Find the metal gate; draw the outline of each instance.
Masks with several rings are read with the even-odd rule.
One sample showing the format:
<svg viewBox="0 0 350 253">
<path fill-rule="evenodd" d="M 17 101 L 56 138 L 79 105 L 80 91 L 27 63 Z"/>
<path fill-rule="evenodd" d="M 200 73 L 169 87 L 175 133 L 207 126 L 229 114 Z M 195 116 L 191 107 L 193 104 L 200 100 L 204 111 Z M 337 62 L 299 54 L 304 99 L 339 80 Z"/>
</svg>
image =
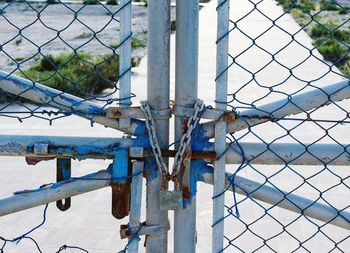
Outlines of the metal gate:
<svg viewBox="0 0 350 253">
<path fill-rule="evenodd" d="M 48 2 L 14 1 L 0 2 L 0 53 L 2 69 L 0 73 L 1 104 L 0 111 L 4 134 L 0 136 L 0 156 L 25 156 L 27 164 L 39 167 L 39 171 L 21 172 L 28 180 L 34 173 L 43 173 L 43 180 L 50 178 L 46 166 L 55 166 L 55 182 L 47 181 L 37 189 L 16 191 L 14 195 L 0 200 L 0 216 L 44 205 L 43 221 L 18 236 L 4 236 L 2 231 L 6 224 L 17 229 L 14 220 L 0 224 L 0 252 L 21 251 L 20 245 L 41 252 L 45 249 L 57 252 L 72 250 L 87 252 L 114 252 L 118 249 L 105 246 L 111 242 L 101 235 L 110 220 L 98 220 L 107 214 L 103 208 L 84 203 L 80 194 L 108 187 L 112 189 L 110 205 L 112 216 L 121 220 L 120 237 L 129 241 L 119 248 L 120 252 L 144 251 L 139 242 L 144 242 L 146 252 L 252 252 L 347 252 L 350 246 L 349 180 L 350 150 L 349 145 L 350 49 L 349 5 L 346 1 L 272 0 L 221 0 L 204 3 L 192 0 L 131 2 L 121 1 Z M 62 230 L 81 232 L 79 245 L 60 242 L 61 247 L 52 248 L 33 236 L 45 226 L 48 211 L 52 214 L 50 202 L 56 202 L 57 208 L 73 218 L 72 223 L 61 224 Z M 91 214 L 91 226 L 101 223 L 91 240 L 84 232 L 85 221 L 79 225 L 80 215 L 74 210 Z M 0 189 L 7 193 L 17 175 L 9 168 L 1 172 L 3 185 Z M 139 69 L 133 77 L 132 68 L 140 63 L 147 37 L 146 76 Z M 91 200 L 103 206 L 106 192 Z M 19 162 L 3 160 L 4 166 L 17 166 Z M 175 62 L 174 90 L 171 68 L 172 58 Z M 24 180 L 25 184 L 32 187 L 41 183 Z M 141 26 L 147 13 L 147 28 Z M 172 38 L 175 43 L 175 52 L 171 50 Z M 143 195 L 143 176 L 147 181 Z M 83 125 L 91 124 L 91 132 Z M 50 128 L 42 127 L 46 120 Z M 147 80 L 147 87 L 139 84 Z M 169 231 L 174 234 L 173 239 L 168 236 Z"/>
</svg>

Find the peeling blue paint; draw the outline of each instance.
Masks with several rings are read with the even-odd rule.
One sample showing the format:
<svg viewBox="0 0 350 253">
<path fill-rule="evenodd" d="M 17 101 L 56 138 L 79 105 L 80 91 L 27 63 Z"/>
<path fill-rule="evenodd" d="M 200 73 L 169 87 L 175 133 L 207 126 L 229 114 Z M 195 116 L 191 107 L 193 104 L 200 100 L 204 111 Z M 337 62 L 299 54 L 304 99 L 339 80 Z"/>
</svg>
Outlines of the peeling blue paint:
<svg viewBox="0 0 350 253">
<path fill-rule="evenodd" d="M 191 195 L 190 199 L 184 199 L 183 202 L 183 208 L 185 208 L 190 205 L 191 205 L 193 197 L 196 195 L 197 191 L 197 182 L 200 181 L 204 181 L 203 173 L 213 173 L 213 168 L 207 164 L 208 163 L 201 159 L 191 160 L 190 180 L 190 191 Z"/>
<path fill-rule="evenodd" d="M 192 151 L 202 151 L 210 149 L 212 145 L 209 141 L 209 139 L 210 138 L 206 137 L 206 131 L 204 128 L 203 124 L 198 124 L 196 128 L 193 130 L 192 135 L 192 141 L 191 148 L 192 146 Z"/>
<path fill-rule="evenodd" d="M 145 176 L 149 182 L 157 178 L 158 169 L 155 159 L 151 158 L 147 158 L 146 160 L 145 158 Z"/>
<path fill-rule="evenodd" d="M 128 150 L 126 149 L 119 149 L 114 152 L 114 159 L 113 164 L 112 175 L 113 179 L 121 178 L 118 181 L 118 182 L 123 183 L 125 183 L 128 176 L 129 161 L 128 156 Z"/>
</svg>

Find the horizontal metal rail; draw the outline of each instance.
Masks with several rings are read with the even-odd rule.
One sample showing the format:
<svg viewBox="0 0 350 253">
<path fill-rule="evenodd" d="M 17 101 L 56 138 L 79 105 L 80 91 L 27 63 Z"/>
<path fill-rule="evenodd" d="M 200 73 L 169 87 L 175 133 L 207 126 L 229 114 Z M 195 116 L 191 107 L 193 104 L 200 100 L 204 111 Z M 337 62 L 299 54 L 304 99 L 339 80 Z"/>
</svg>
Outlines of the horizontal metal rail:
<svg viewBox="0 0 350 253">
<path fill-rule="evenodd" d="M 133 146 L 139 146 L 137 139 L 127 138 L 106 138 L 82 137 L 48 136 L 11 135 L 0 135 L 0 156 L 14 156 L 37 157 L 72 157 L 84 159 L 85 158 L 98 158 L 100 159 L 113 158 L 113 151 L 117 148 L 129 148 Z"/>
<path fill-rule="evenodd" d="M 234 143 L 227 144 L 226 163 L 229 164 L 239 164 L 243 162 L 251 164 L 282 165 L 288 164 L 289 165 L 333 165 L 350 166 L 350 144 L 309 144 L 287 143 L 274 143 L 270 144 L 260 143 L 249 143 L 243 142 L 238 144 Z"/>
<path fill-rule="evenodd" d="M 235 187 L 234 188 L 235 192 L 242 195 L 249 196 L 249 197 L 290 211 L 327 223 L 349 230 L 350 230 L 350 213 L 345 211 L 338 210 L 331 206 L 319 203 L 315 201 L 299 196 L 295 194 L 282 191 L 270 186 L 265 185 L 255 181 L 238 176 L 235 176 L 234 183 Z M 203 173 L 204 183 L 213 184 L 214 180 L 214 175 L 211 173 Z M 225 185 L 228 190 L 233 191 L 232 185 L 229 179 L 233 174 L 226 173 L 227 177 L 226 178 Z"/>
<path fill-rule="evenodd" d="M 112 128 L 131 134 L 143 133 L 147 131 L 142 120 L 132 120 L 130 127 L 121 127 L 118 119 L 110 119 L 105 116 L 106 112 L 104 108 L 99 105 L 78 97 L 66 93 L 19 77 L 15 76 L 3 71 L 0 71 L 0 88 L 4 91 L 20 97 L 25 98 L 34 102 L 56 108 L 68 113 L 72 113 L 100 124 Z"/>
<path fill-rule="evenodd" d="M 0 200 L 0 216 L 2 216 L 35 207 L 59 200 L 67 198 L 84 193 L 92 191 L 109 186 L 112 181 L 107 179 L 111 179 L 111 174 L 107 171 L 101 171 L 85 176 L 80 179 L 74 179 L 60 182 L 53 185 L 45 187 L 35 191 L 23 191 L 22 193 L 18 193 L 10 197 Z M 106 180 L 100 180 L 105 178 Z"/>
<path fill-rule="evenodd" d="M 146 143 L 142 143 L 142 141 L 135 138 L 108 138 L 86 137 L 37 136 L 23 135 L 0 135 L 0 156 L 13 156 L 36 157 L 42 158 L 47 157 L 73 157 L 83 159 L 89 158 L 106 159 L 112 159 L 114 155 L 113 152 L 117 148 L 145 147 Z M 280 164 L 301 165 L 329 165 L 350 166 L 350 144 L 308 144 L 286 143 L 275 143 L 267 145 L 263 143 L 257 143 L 244 142 L 240 143 L 227 143 L 226 164 L 239 164 L 243 162 L 251 164 L 263 164 L 276 165 Z M 193 159 L 203 159 L 212 162 L 217 158 L 213 147 L 203 152 L 193 152 Z M 162 150 L 163 157 L 174 157 L 176 152 L 171 150 Z M 146 149 L 141 156 L 144 157 L 151 157 L 154 155 L 150 151 Z"/>
<path fill-rule="evenodd" d="M 350 99 L 350 79 L 320 88 L 314 88 L 313 90 L 300 94 L 291 96 L 287 98 L 270 103 L 257 108 L 243 111 L 238 114 L 238 118 L 233 122 L 227 124 L 227 133 L 232 133 L 269 121 L 277 121 L 288 116 L 304 112 L 346 99 Z M 205 133 L 207 137 L 212 138 L 214 137 L 214 131 L 215 121 L 211 121 L 204 124 Z"/>
</svg>

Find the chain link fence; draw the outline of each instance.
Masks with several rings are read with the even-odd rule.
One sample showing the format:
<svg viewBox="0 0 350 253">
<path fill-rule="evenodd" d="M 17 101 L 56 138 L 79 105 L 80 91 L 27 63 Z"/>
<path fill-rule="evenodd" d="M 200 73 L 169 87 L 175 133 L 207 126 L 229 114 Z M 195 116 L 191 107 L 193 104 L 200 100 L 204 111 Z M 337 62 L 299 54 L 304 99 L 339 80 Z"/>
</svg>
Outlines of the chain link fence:
<svg viewBox="0 0 350 253">
<path fill-rule="evenodd" d="M 27 129 L 36 124 L 45 132 L 45 123 L 54 124 L 60 119 L 75 115 L 88 119 L 92 124 L 97 123 L 119 129 L 119 122 L 106 119 L 106 106 L 130 107 L 134 95 L 131 91 L 130 84 L 131 68 L 139 64 L 146 51 L 147 23 L 147 9 L 143 3 L 133 4 L 131 13 L 131 1 L 0 1 L 0 121 L 9 128 L 16 126 L 20 122 L 30 121 L 26 125 Z M 32 222 L 29 222 L 28 214 L 18 214 L 17 219 L 23 215 L 28 224 L 11 228 L 3 228 L 0 234 L 0 252 L 19 252 L 25 248 L 27 252 L 45 252 L 49 248 L 55 252 L 69 251 L 80 252 L 89 252 L 86 248 L 89 239 L 78 245 L 68 245 L 72 240 L 62 241 L 53 239 L 55 245 L 63 245 L 54 249 L 43 243 L 45 236 L 37 236 L 49 221 L 52 214 L 47 204 L 43 210 L 42 221 L 37 221 L 41 211 L 36 209 L 37 215 L 32 215 Z M 16 192 L 13 196 L 20 196 L 24 193 L 33 193 L 55 188 L 58 184 L 51 184 L 52 174 L 38 169 L 43 180 L 51 180 L 38 189 Z M 66 179 L 84 184 L 84 181 L 95 182 L 102 181 L 109 182 L 119 179 L 107 174 L 107 176 L 98 175 L 92 179 L 71 176 Z M 119 252 L 126 252 L 129 245 L 133 240 L 139 240 L 137 231 L 128 242 L 118 245 Z M 27 163 L 32 165 L 46 159 L 27 158 Z M 78 163 L 73 163 L 76 176 L 79 169 Z M 33 180 L 30 187 L 37 187 L 39 183 Z M 19 235 L 14 236 L 13 231 L 21 231 Z M 97 248 L 98 238 L 95 242 L 90 242 Z M 37 222 L 32 228 L 23 228 Z M 78 143 L 71 143 L 74 150 Z M 20 187 L 29 187 L 27 182 Z M 58 129 L 52 133 L 61 134 Z M 15 164 L 16 160 L 12 160 L 11 167 Z M 46 166 L 56 166 L 50 162 Z M 99 165 L 106 166 L 106 163 L 100 162 Z M 65 119 L 64 124 L 68 123 L 70 119 Z M 65 208 L 60 201 L 61 210 Z M 90 166 L 83 162 L 83 167 Z M 71 222 L 66 220 L 66 225 Z M 3 224 L 8 224 L 3 220 Z M 65 236 L 61 234 L 61 239 Z"/>
<path fill-rule="evenodd" d="M 218 45 L 227 38 L 229 42 L 229 65 L 218 77 L 228 74 L 228 82 L 227 106 L 237 113 L 239 121 L 228 125 L 228 147 L 225 159 L 234 164 L 226 167 L 227 184 L 225 198 L 225 215 L 223 219 L 225 226 L 224 252 L 347 252 L 350 246 L 349 217 L 344 214 L 350 211 L 350 186 L 348 160 L 350 156 L 349 114 L 350 108 L 348 99 L 350 51 L 350 5 L 348 1 L 319 0 L 265 0 L 259 1 L 247 0 L 231 1 L 227 0 L 221 3 L 217 8 L 219 12 L 230 4 L 229 29 L 224 36 L 218 39 Z M 312 208 L 318 205 L 325 205 L 332 214 L 320 222 L 320 216 L 312 216 Z M 331 224 L 338 219 L 343 220 L 343 226 L 337 227 Z M 225 23 L 225 16 L 219 16 L 220 21 Z M 296 195 L 303 196 L 303 200 L 297 201 Z M 343 97 L 337 97 L 341 93 L 348 93 Z M 242 181 L 242 177 L 253 181 Z"/>
<path fill-rule="evenodd" d="M 145 55 L 146 38 L 147 10 L 143 5 L 133 6 L 133 23 L 129 20 L 121 24 L 121 15 L 132 3 L 128 1 L 121 5 L 116 1 L 99 2 L 94 1 L 0 1 L 0 11 L 1 41 L 0 60 L 1 78 L 7 78 L 12 74 L 30 81 L 25 83 L 19 79 L 17 81 L 22 85 L 17 91 L 3 86 L 0 96 L 1 105 L 0 114 L 4 117 L 11 117 L 22 120 L 32 117 L 44 119 L 52 123 L 55 119 L 71 115 L 78 103 L 91 102 L 96 104 L 95 111 L 91 113 L 98 115 L 103 114 L 103 108 L 109 105 L 122 105 L 129 106 L 134 95 L 130 92 L 130 88 L 125 88 L 126 92 L 120 93 L 121 85 L 119 81 L 130 74 L 131 68 L 139 64 L 141 57 Z M 67 94 L 79 97 L 69 105 L 69 103 L 58 102 L 58 97 L 64 98 Z M 53 95 L 39 84 L 58 90 Z M 51 107 L 52 103 L 58 103 L 62 108 L 58 110 Z M 132 51 L 126 49 L 131 42 Z M 124 56 L 120 56 L 124 49 Z M 130 29 L 132 25 L 133 35 Z M 130 79 L 127 86 L 130 86 Z"/>
</svg>

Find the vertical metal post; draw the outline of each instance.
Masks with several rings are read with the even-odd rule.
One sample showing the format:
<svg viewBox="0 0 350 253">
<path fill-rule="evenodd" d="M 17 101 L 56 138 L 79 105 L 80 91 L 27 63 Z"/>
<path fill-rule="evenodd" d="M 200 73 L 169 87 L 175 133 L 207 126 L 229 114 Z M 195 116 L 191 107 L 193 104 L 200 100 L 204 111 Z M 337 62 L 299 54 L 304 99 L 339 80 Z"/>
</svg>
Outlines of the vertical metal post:
<svg viewBox="0 0 350 253">
<path fill-rule="evenodd" d="M 169 108 L 170 74 L 170 0 L 148 0 L 148 44 L 147 53 L 148 57 L 147 78 L 147 100 L 152 110 L 162 110 Z M 161 189 L 166 187 L 166 183 L 163 180 L 161 174 L 157 171 L 156 177 L 148 176 L 147 181 L 147 194 L 146 221 L 147 225 L 158 225 L 168 222 L 168 212 L 164 210 L 160 210 L 160 204 L 159 193 Z M 167 253 L 167 232 L 160 234 L 147 236 L 146 249 L 147 253 Z M 159 144 L 163 148 L 167 148 L 169 144 L 169 119 L 162 119 L 160 120 L 155 120 L 155 127 Z"/>
<path fill-rule="evenodd" d="M 131 38 L 132 34 L 131 29 L 131 1 L 127 0 L 120 0 L 120 6 L 122 6 L 122 10 L 120 12 L 120 42 L 121 46 L 120 47 L 120 61 L 119 72 L 120 78 L 119 82 L 120 88 L 119 92 L 120 106 L 122 108 L 128 108 L 131 102 L 130 98 L 131 90 Z M 120 119 L 120 127 L 128 127 L 130 124 L 130 119 Z"/>
<path fill-rule="evenodd" d="M 214 165 L 215 167 L 214 173 L 213 206 L 213 224 L 214 224 L 212 232 L 212 252 L 216 253 L 223 251 L 224 227 L 224 203 L 225 197 L 223 193 L 225 189 L 225 155 L 223 155 L 226 149 L 226 123 L 223 121 L 218 121 L 215 126 L 215 151 L 220 159 L 216 160 Z M 217 110 L 225 111 L 227 107 L 226 103 L 227 99 L 227 87 L 228 75 L 227 71 L 228 63 L 228 56 L 229 38 L 228 34 L 229 30 L 229 0 L 218 0 L 217 17 L 217 54 L 216 59 L 217 63 L 216 68 L 216 103 L 215 105 Z"/>
<path fill-rule="evenodd" d="M 136 175 L 132 177 L 131 190 L 131 195 L 130 216 L 129 225 L 131 229 L 132 228 L 138 229 L 140 225 L 141 212 L 142 192 L 143 175 L 142 172 L 144 167 L 144 163 L 139 161 L 135 161 L 134 163 L 133 161 L 132 171 L 132 175 Z M 138 250 L 139 242 L 138 238 L 132 237 L 129 240 L 128 252 L 131 253 L 138 253 Z"/>
<path fill-rule="evenodd" d="M 176 5 L 176 66 L 175 89 L 175 104 L 179 106 L 188 107 L 193 107 L 196 101 L 198 92 L 198 34 L 199 12 L 199 5 L 197 0 L 177 0 Z M 184 199 L 183 204 L 183 208 L 179 208 L 175 210 L 174 223 L 174 252 L 178 253 L 195 252 L 196 240 L 196 196 L 190 196 L 190 200 Z M 184 130 L 184 117 L 176 116 L 175 121 L 175 140 L 180 140 Z M 182 178 L 182 187 L 194 187 L 190 185 L 190 166 L 185 166 Z M 190 155 L 190 150 L 187 151 Z"/>
</svg>

